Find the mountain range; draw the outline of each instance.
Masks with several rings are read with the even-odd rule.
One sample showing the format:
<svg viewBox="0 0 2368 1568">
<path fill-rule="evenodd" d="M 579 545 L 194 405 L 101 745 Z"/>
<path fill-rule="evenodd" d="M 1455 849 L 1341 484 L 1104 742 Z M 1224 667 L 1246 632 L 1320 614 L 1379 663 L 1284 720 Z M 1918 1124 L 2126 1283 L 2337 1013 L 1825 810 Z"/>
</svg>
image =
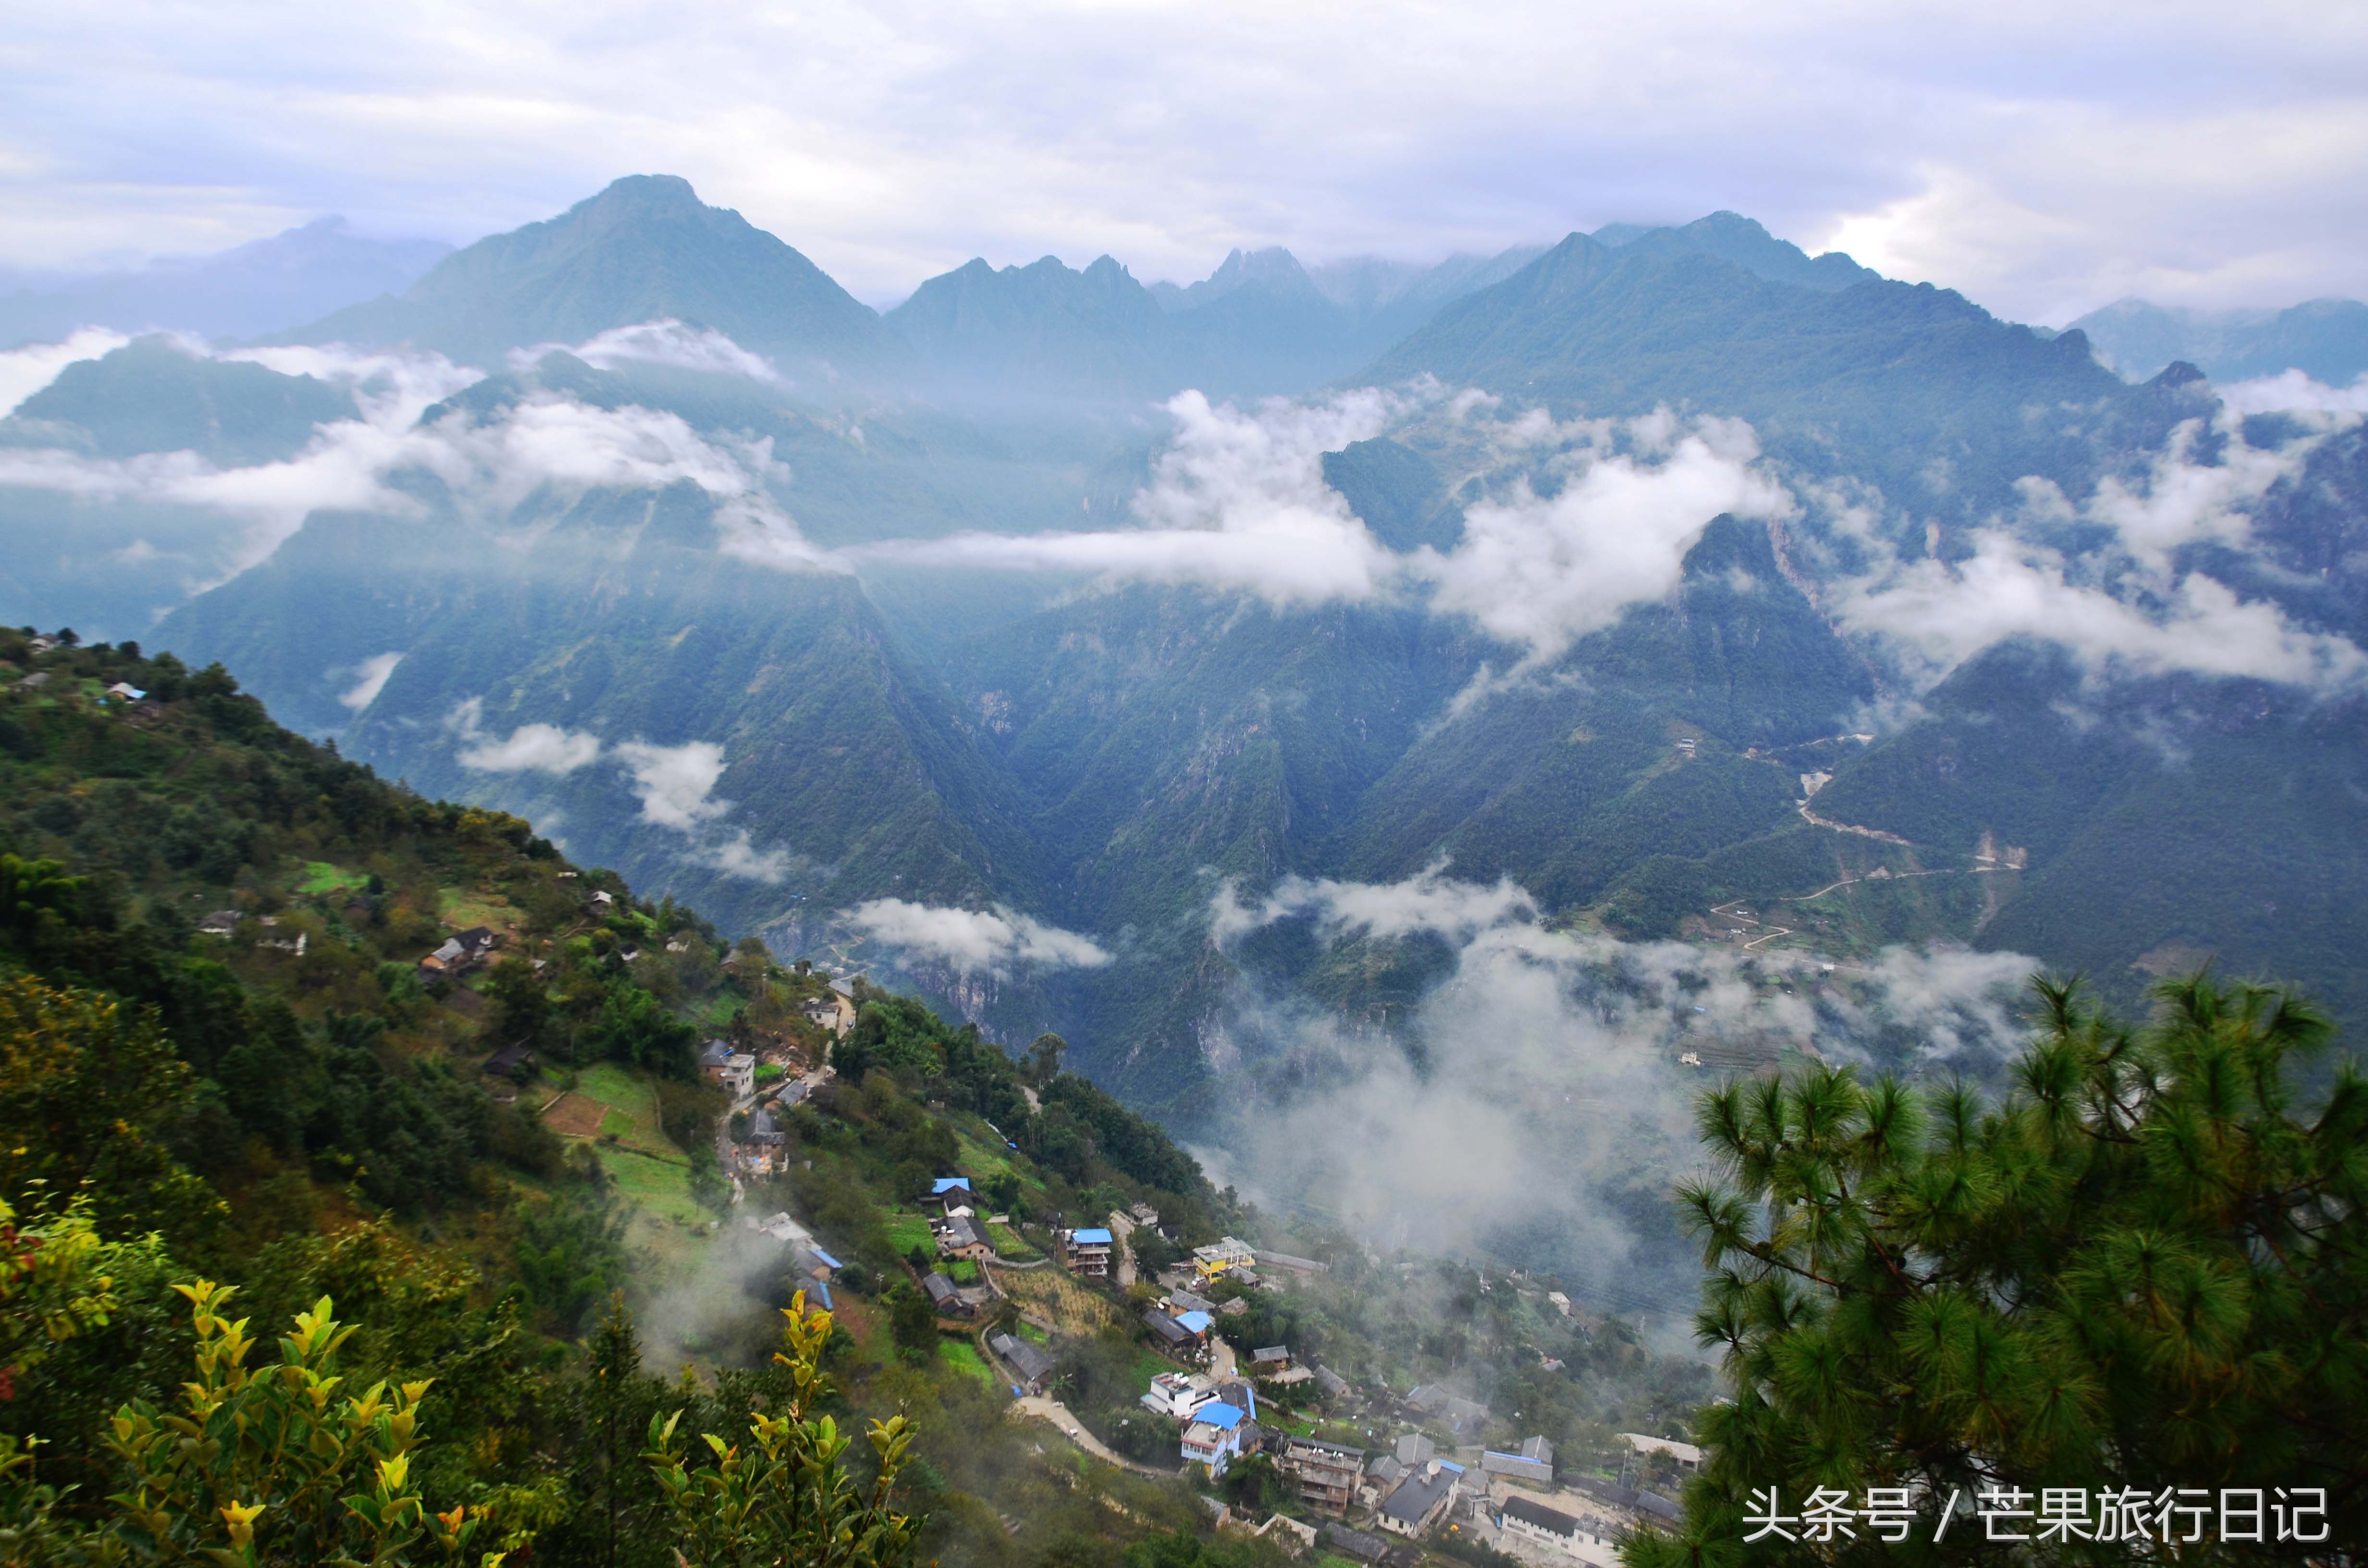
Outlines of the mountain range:
<svg viewBox="0 0 2368 1568">
<path fill-rule="evenodd" d="M 2185 364 L 2133 385 L 2098 362 L 2087 336 L 2002 323 L 1954 293 L 1800 251 L 1734 213 L 1420 268 L 1240 253 L 1190 289 L 1142 285 L 1114 260 L 955 268 L 878 316 L 790 246 L 666 177 L 644 176 L 442 259 L 404 288 L 234 352 L 149 338 L 73 366 L 0 424 L 1 618 L 126 636 L 225 665 L 287 720 L 416 788 L 519 812 L 580 858 L 694 901 L 727 929 L 894 971 L 1011 1040 L 1058 1027 L 1096 1077 L 1188 1124 L 1207 1124 L 1290 1053 L 1251 1050 L 1286 994 L 1335 1018 L 1386 1017 L 1441 982 L 1471 928 L 1226 915 L 1315 885 L 1437 901 L 1446 887 L 1516 889 L 1544 930 L 1750 967 L 1801 944 L 1873 967 L 1895 943 L 1952 942 L 2083 970 L 2117 996 L 2201 958 L 2305 980 L 2349 1017 L 2368 1018 L 2352 908 L 2368 890 L 2358 643 L 2368 632 L 2368 446 L 2355 424 L 2230 414 Z"/>
<path fill-rule="evenodd" d="M 167 328 L 213 337 L 242 337 L 294 327 L 349 302 L 405 288 L 451 251 L 450 244 L 426 240 L 376 240 L 355 234 L 343 218 L 330 216 L 212 256 L 161 260 L 132 271 L 0 275 L 0 349 L 61 339 L 79 328 L 97 326 L 131 334 Z"/>
<path fill-rule="evenodd" d="M 2322 298 L 2281 310 L 2204 311 L 2160 306 L 2136 298 L 2119 301 L 2074 321 L 2071 328 L 2084 332 L 2102 360 L 2133 380 L 2149 379 L 2177 360 L 2193 364 L 2216 381 L 2241 381 L 2297 369 L 2323 384 L 2343 388 L 2368 373 L 2368 303 L 2339 298 Z"/>
</svg>

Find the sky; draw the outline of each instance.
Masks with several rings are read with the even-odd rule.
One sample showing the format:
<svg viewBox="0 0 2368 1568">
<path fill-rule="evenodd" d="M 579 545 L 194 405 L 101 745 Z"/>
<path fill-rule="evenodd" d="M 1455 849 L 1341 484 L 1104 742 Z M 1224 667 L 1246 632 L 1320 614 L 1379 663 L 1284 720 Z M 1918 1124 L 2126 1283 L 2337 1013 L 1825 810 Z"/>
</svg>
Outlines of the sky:
<svg viewBox="0 0 2368 1568">
<path fill-rule="evenodd" d="M 1203 277 L 1231 247 L 1283 244 L 1310 262 L 1364 253 L 1426 261 L 1627 222 L 1680 222 L 1730 208 L 1814 251 L 1840 247 L 1888 275 L 1952 286 L 2007 317 L 2056 324 L 2127 294 L 2207 307 L 2368 294 L 2368 7 L 2282 3 L 1898 5 L 1892 0 L 1679 0 L 1653 6 L 1522 0 L 1482 7 L 1409 0 L 1246 5 L 1224 0 L 994 0 L 973 5 L 662 6 L 606 0 L 424 0 L 402 7 L 95 0 L 66 7 L 9 0 L 0 9 L 0 267 L 52 267 L 219 249 L 336 211 L 376 235 L 466 241 L 552 214 L 623 173 L 671 172 L 791 242 L 867 301 L 883 305 L 976 254 L 998 264 L 1113 254 L 1143 278 Z"/>
</svg>

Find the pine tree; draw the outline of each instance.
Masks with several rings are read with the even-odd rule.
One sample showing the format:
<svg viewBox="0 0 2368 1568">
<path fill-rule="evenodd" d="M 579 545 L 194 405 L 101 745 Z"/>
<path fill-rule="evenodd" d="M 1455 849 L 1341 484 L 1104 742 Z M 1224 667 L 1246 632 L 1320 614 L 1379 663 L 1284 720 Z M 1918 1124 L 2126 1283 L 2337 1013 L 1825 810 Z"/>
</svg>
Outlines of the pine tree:
<svg viewBox="0 0 2368 1568">
<path fill-rule="evenodd" d="M 1981 1489 L 2325 1488 L 2333 1540 L 2368 1540 L 2368 1086 L 2347 1062 L 2307 1108 L 2293 1080 L 2332 1035 L 2325 1017 L 2291 994 L 2196 978 L 2161 986 L 2156 1021 L 2135 1030 L 2085 1006 L 2073 983 L 2035 983 L 2046 1020 L 1996 1106 L 1962 1085 L 1926 1094 L 1837 1068 L 1725 1086 L 1703 1096 L 1698 1119 L 1722 1176 L 1680 1194 L 1710 1268 L 1697 1332 L 1723 1351 L 1728 1395 L 1698 1422 L 1709 1456 L 1673 1535 L 1640 1534 L 1625 1550 L 1631 1568 L 1792 1560 L 1912 1564 L 1995 1559 L 1985 1529 L 1962 1523 Z M 1862 1517 L 1850 1538 L 1744 1540 L 1748 1517 L 1800 1512 L 1818 1487 L 1862 1503 L 1873 1488 L 1904 1488 L 1921 1517 L 1904 1543 L 1880 1540 Z M 2300 1560 L 2311 1549 L 2271 1542 L 2180 1561 Z M 2059 1540 L 2042 1560 L 2128 1562 L 2125 1548 Z M 1960 1527 L 1938 1546 L 1931 1540 L 1951 1497 L 1960 1498 Z"/>
</svg>

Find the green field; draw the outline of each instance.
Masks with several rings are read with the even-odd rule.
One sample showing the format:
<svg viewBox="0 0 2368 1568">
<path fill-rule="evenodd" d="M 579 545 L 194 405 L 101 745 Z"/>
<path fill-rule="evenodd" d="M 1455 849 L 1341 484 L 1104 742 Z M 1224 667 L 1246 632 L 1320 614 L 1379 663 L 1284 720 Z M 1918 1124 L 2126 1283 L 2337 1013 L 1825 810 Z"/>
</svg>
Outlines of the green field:
<svg viewBox="0 0 2368 1568">
<path fill-rule="evenodd" d="M 1004 1225 L 988 1225 L 986 1229 L 990 1241 L 999 1256 L 1014 1262 L 1027 1262 L 1041 1256 L 1037 1249 L 1028 1244 L 1016 1228 Z"/>
<path fill-rule="evenodd" d="M 316 896 L 365 885 L 368 881 L 368 873 L 345 870 L 326 862 L 304 862 L 303 876 L 294 890 L 301 894 Z"/>
<path fill-rule="evenodd" d="M 689 1195 L 686 1163 L 678 1158 L 671 1161 L 657 1159 L 637 1150 L 622 1147 L 606 1147 L 598 1150 L 602 1167 L 614 1181 L 620 1192 L 655 1218 L 701 1225 L 712 1217 L 696 1204 Z"/>
<path fill-rule="evenodd" d="M 988 1367 L 976 1349 L 968 1340 L 940 1339 L 939 1346 L 939 1359 L 951 1368 L 975 1378 L 991 1386 L 996 1386 L 998 1381 L 994 1371 Z"/>
<path fill-rule="evenodd" d="M 885 1218 L 884 1228 L 891 1243 L 899 1253 L 908 1255 L 916 1246 L 934 1253 L 934 1239 L 924 1216 L 910 1214 L 893 1214 Z"/>
<path fill-rule="evenodd" d="M 652 1085 L 614 1062 L 600 1062 L 582 1069 L 576 1078 L 575 1092 L 609 1108 L 598 1126 L 601 1136 L 615 1135 L 620 1144 L 654 1158 L 681 1165 L 686 1155 L 664 1136 L 655 1092 Z"/>
</svg>

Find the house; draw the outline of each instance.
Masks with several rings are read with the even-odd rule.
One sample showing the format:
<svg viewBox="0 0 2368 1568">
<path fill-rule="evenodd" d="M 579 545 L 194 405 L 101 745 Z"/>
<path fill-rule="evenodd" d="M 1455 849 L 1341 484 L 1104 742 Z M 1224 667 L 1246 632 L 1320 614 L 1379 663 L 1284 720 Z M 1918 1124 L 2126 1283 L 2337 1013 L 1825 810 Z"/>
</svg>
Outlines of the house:
<svg viewBox="0 0 2368 1568">
<path fill-rule="evenodd" d="M 493 1053 L 482 1066 L 481 1072 L 490 1076 L 509 1077 L 521 1068 L 530 1068 L 535 1061 L 534 1052 L 522 1044 L 510 1044 Z"/>
<path fill-rule="evenodd" d="M 1239 1453 L 1247 1412 L 1221 1401 L 1213 1401 L 1199 1409 L 1185 1429 L 1179 1448 L 1184 1461 L 1207 1464 L 1212 1478 L 1223 1474 L 1231 1459 Z"/>
<path fill-rule="evenodd" d="M 768 1110 L 759 1109 L 750 1119 L 748 1142 L 762 1148 L 777 1147 L 786 1142 L 785 1131 Z"/>
<path fill-rule="evenodd" d="M 448 939 L 432 952 L 419 960 L 418 968 L 423 974 L 431 978 L 454 976 L 463 972 L 469 966 L 468 955 L 456 937 Z"/>
<path fill-rule="evenodd" d="M 982 1261 L 993 1260 L 994 1255 L 992 1247 L 973 1215 L 964 1212 L 951 1215 L 933 1225 L 938 1247 L 942 1256 Z"/>
<path fill-rule="evenodd" d="M 1245 1410 L 1250 1418 L 1255 1420 L 1258 1414 L 1254 1386 L 1248 1380 L 1240 1378 L 1219 1380 L 1215 1385 L 1216 1396 Z"/>
<path fill-rule="evenodd" d="M 1154 1308 L 1144 1310 L 1141 1319 L 1151 1330 L 1160 1344 L 1160 1347 L 1177 1355 L 1190 1357 L 1197 1352 L 1198 1343 L 1193 1335 L 1187 1332 L 1176 1319 Z"/>
<path fill-rule="evenodd" d="M 1346 1381 L 1326 1368 L 1318 1365 L 1313 1369 L 1315 1379 L 1323 1396 L 1328 1398 L 1337 1398 L 1349 1392 L 1350 1386 Z"/>
<path fill-rule="evenodd" d="M 793 1289 L 802 1289 L 825 1311 L 835 1310 L 830 1289 L 833 1278 L 843 1266 L 832 1255 L 811 1244 L 810 1238 L 805 1244 L 792 1244 L 788 1269 L 789 1282 Z"/>
<path fill-rule="evenodd" d="M 19 690 L 40 690 L 51 683 L 52 676 L 49 672 L 43 671 L 27 675 L 17 684 Z"/>
<path fill-rule="evenodd" d="M 1411 1538 L 1419 1538 L 1441 1518 L 1453 1500 L 1464 1472 L 1462 1465 L 1434 1459 L 1408 1471 L 1383 1500 L 1374 1521 L 1382 1529 Z"/>
<path fill-rule="evenodd" d="M 1213 1325 L 1213 1319 L 1207 1312 L 1189 1312 L 1176 1316 L 1174 1320 L 1178 1327 L 1185 1333 L 1196 1347 L 1204 1347 Z"/>
<path fill-rule="evenodd" d="M 1351 1529 L 1341 1524 L 1332 1523 L 1325 1526 L 1319 1533 L 1319 1542 L 1342 1555 L 1366 1563 L 1378 1563 L 1391 1552 L 1391 1547 L 1384 1539 L 1368 1532 Z"/>
<path fill-rule="evenodd" d="M 1400 1465 L 1409 1469 L 1417 1468 L 1436 1458 L 1436 1445 L 1430 1437 L 1417 1431 L 1401 1435 L 1396 1440 L 1394 1455 Z"/>
<path fill-rule="evenodd" d="M 1484 1450 L 1481 1467 L 1485 1473 L 1550 1486 L 1554 1478 L 1554 1449 L 1550 1441 L 1542 1437 L 1531 1437 L 1513 1451 Z"/>
<path fill-rule="evenodd" d="M 591 895 L 589 902 L 593 914 L 597 915 L 605 915 L 613 910 L 615 903 L 613 895 L 605 890 L 596 890 Z"/>
<path fill-rule="evenodd" d="M 1679 1469 L 1687 1471 L 1699 1471 L 1702 1460 L 1702 1451 L 1698 1446 L 1672 1439 L 1655 1437 L 1634 1433 L 1620 1433 L 1619 1437 L 1639 1455 L 1656 1453 L 1667 1454 L 1675 1460 Z"/>
<path fill-rule="evenodd" d="M 1258 1249 L 1254 1254 L 1255 1261 L 1261 1266 L 1307 1275 L 1320 1275 L 1328 1272 L 1328 1264 L 1292 1255 Z"/>
<path fill-rule="evenodd" d="M 1138 1227 L 1147 1227 L 1156 1229 L 1159 1223 L 1159 1212 L 1150 1205 L 1139 1201 L 1130 1206 L 1129 1214 Z"/>
<path fill-rule="evenodd" d="M 1227 1236 L 1213 1244 L 1194 1249 L 1191 1256 L 1196 1268 L 1203 1281 L 1212 1280 L 1231 1269 L 1247 1266 L 1255 1260 L 1255 1250 L 1235 1237 Z"/>
<path fill-rule="evenodd" d="M 1153 1414 L 1188 1422 L 1201 1407 L 1219 1398 L 1209 1379 L 1179 1372 L 1165 1372 L 1153 1377 L 1149 1387 L 1137 1403 Z"/>
<path fill-rule="evenodd" d="M 961 1176 L 934 1178 L 931 1188 L 923 1200 L 924 1206 L 948 1211 L 957 1206 L 972 1206 L 975 1201 L 970 1178 Z"/>
<path fill-rule="evenodd" d="M 1110 1276 L 1114 1247 L 1112 1233 L 1107 1228 L 1097 1227 L 1061 1231 L 1057 1233 L 1064 1262 L 1072 1273 L 1082 1277 L 1101 1279 Z"/>
<path fill-rule="evenodd" d="M 28 640 L 28 648 L 31 653 L 38 655 L 53 650 L 60 645 L 56 638 L 48 634 L 37 633 Z"/>
<path fill-rule="evenodd" d="M 1287 1347 L 1279 1346 L 1254 1348 L 1251 1358 L 1253 1371 L 1260 1376 L 1288 1370 L 1292 1363 Z"/>
<path fill-rule="evenodd" d="M 1608 1567 L 1616 1562 L 1615 1528 L 1598 1517 L 1580 1518 L 1543 1506 L 1525 1497 L 1508 1498 L 1497 1517 L 1498 1528 L 1508 1536 L 1527 1540 L 1588 1563 Z"/>
<path fill-rule="evenodd" d="M 1362 1450 L 1310 1437 L 1289 1437 L 1276 1460 L 1278 1468 L 1296 1484 L 1301 1501 L 1314 1509 L 1338 1517 L 1344 1516 L 1353 1498 L 1365 1457 Z"/>
<path fill-rule="evenodd" d="M 933 1308 L 941 1316 L 970 1316 L 974 1309 L 971 1303 L 962 1298 L 958 1289 L 949 1278 L 941 1273 L 933 1271 L 923 1276 L 920 1283 Z"/>
<path fill-rule="evenodd" d="M 989 1338 L 989 1347 L 1010 1369 L 1018 1380 L 1017 1387 L 1031 1394 L 1042 1392 L 1046 1381 L 1056 1368 L 1053 1358 L 1042 1348 L 1030 1342 L 1008 1334 L 996 1334 Z"/>
<path fill-rule="evenodd" d="M 210 913 L 198 922 L 197 930 L 203 934 L 225 937 L 233 935 L 240 917 L 235 908 Z"/>
<path fill-rule="evenodd" d="M 128 702 L 134 702 L 145 698 L 146 692 L 123 681 L 118 681 L 109 685 L 106 689 L 108 695 Z"/>
<path fill-rule="evenodd" d="M 701 1049 L 697 1059 L 700 1069 L 709 1081 L 723 1088 L 736 1099 L 746 1098 L 753 1093 L 755 1062 L 753 1055 L 734 1051 L 727 1041 L 712 1038 Z"/>
<path fill-rule="evenodd" d="M 1439 1384 L 1418 1386 L 1406 1396 L 1406 1403 L 1418 1413 L 1442 1420 L 1460 1437 L 1474 1431 L 1487 1420 L 1490 1413 L 1486 1405 L 1453 1394 Z"/>
<path fill-rule="evenodd" d="M 1682 1508 L 1673 1500 L 1659 1494 L 1582 1475 L 1567 1478 L 1565 1484 L 1643 1525 L 1657 1527 L 1676 1525 L 1682 1517 Z"/>
<path fill-rule="evenodd" d="M 1166 1304 L 1171 1312 L 1178 1312 L 1191 1311 L 1212 1312 L 1218 1310 L 1216 1303 L 1185 1290 L 1178 1289 L 1166 1297 Z"/>
</svg>

